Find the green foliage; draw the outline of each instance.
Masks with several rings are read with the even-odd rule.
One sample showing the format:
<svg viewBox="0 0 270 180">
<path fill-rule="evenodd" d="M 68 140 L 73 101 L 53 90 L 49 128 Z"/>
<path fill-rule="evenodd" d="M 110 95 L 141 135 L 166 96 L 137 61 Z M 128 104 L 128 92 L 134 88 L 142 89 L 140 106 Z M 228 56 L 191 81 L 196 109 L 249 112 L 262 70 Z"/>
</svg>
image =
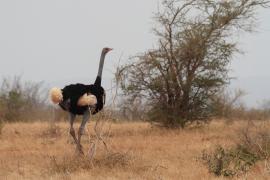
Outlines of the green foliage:
<svg viewBox="0 0 270 180">
<path fill-rule="evenodd" d="M 247 172 L 260 158 L 255 154 L 245 147 L 240 145 L 235 148 L 227 150 L 226 150 L 220 146 L 218 146 L 212 154 L 203 153 L 203 159 L 204 161 L 207 165 L 210 172 L 213 173 L 218 176 L 233 176 L 238 174 L 242 172 Z"/>
<path fill-rule="evenodd" d="M 205 151 L 203 151 L 202 159 L 207 166 L 210 172 L 218 176 L 228 176 L 232 177 L 232 176 L 247 172 L 257 161 L 268 160 L 270 156 L 270 134 L 267 130 L 260 129 L 254 132 L 248 130 L 242 131 L 240 135 L 240 142 L 236 146 L 229 149 L 225 149 L 220 146 L 216 147 L 212 153 L 208 153 Z"/>
</svg>

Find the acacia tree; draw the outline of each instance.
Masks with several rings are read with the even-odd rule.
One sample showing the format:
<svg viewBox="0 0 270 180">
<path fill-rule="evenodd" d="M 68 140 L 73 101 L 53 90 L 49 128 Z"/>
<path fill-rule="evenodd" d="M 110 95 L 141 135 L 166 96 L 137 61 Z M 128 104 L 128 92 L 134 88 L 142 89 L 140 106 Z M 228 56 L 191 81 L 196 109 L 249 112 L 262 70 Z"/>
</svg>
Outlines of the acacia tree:
<svg viewBox="0 0 270 180">
<path fill-rule="evenodd" d="M 244 32 L 252 32 L 255 22 L 256 10 L 261 7 L 268 7 L 268 1 L 263 0 L 182 0 L 164 0 L 161 9 L 155 16 L 155 20 L 158 25 L 154 28 L 154 32 L 158 39 L 156 48 L 147 51 L 130 59 L 130 62 L 122 66 L 118 71 L 122 77 L 121 81 L 123 92 L 131 99 L 140 97 L 146 99 L 151 120 L 161 122 L 165 125 L 171 127 L 184 127 L 187 122 L 199 121 L 203 121 L 208 119 L 212 112 L 211 99 L 215 94 L 229 82 L 228 67 L 234 53 L 238 52 L 235 35 Z"/>
</svg>

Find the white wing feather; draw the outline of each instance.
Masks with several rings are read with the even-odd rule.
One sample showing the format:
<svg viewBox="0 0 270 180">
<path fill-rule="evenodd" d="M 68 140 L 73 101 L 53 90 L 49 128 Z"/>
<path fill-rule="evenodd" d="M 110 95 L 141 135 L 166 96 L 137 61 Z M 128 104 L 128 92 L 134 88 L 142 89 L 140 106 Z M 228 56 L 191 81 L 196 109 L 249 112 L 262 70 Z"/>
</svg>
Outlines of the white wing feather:
<svg viewBox="0 0 270 180">
<path fill-rule="evenodd" d="M 91 94 L 88 95 L 86 92 L 82 97 L 79 98 L 77 105 L 80 106 L 93 106 L 97 104 L 97 101 L 96 96 L 95 96 Z"/>
</svg>

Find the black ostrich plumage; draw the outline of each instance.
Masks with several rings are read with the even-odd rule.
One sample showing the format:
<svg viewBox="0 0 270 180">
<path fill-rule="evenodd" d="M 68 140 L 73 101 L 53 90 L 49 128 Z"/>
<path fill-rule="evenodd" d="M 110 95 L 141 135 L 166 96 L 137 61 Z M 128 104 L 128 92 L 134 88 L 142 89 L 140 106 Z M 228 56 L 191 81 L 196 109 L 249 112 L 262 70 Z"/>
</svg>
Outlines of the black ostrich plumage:
<svg viewBox="0 0 270 180">
<path fill-rule="evenodd" d="M 95 114 L 101 110 L 102 110 L 105 103 L 105 92 L 103 88 L 100 84 L 101 84 L 101 78 L 99 77 L 98 76 L 94 84 L 89 85 L 79 84 L 79 83 L 66 86 L 62 89 L 63 99 L 63 101 L 59 103 L 60 107 L 64 110 L 70 112 L 74 114 L 81 115 L 90 107 L 86 106 L 78 106 L 77 103 L 80 97 L 86 93 L 90 94 L 95 95 L 97 99 L 97 103 L 92 112 L 92 114 Z"/>
<path fill-rule="evenodd" d="M 80 97 L 84 95 L 85 93 L 94 95 L 95 96 L 97 100 L 97 104 L 92 108 L 91 109 L 92 114 L 95 114 L 101 110 L 102 110 L 105 103 L 105 92 L 102 86 L 101 85 L 102 73 L 104 62 L 105 57 L 108 52 L 112 50 L 111 48 L 103 48 L 100 59 L 98 73 L 94 84 L 89 85 L 79 84 L 79 83 L 66 86 L 62 89 L 63 100 L 59 103 L 60 107 L 64 110 L 72 113 L 75 115 L 82 115 L 90 108 L 87 106 L 78 106 L 77 103 Z"/>
</svg>

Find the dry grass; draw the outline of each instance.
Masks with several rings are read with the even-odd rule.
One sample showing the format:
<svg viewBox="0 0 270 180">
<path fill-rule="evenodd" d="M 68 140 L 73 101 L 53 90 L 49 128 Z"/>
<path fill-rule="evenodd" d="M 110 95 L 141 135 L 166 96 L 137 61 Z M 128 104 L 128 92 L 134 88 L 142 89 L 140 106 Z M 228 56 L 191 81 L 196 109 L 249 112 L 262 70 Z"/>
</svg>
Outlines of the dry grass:
<svg viewBox="0 0 270 180">
<path fill-rule="evenodd" d="M 246 126 L 248 122 L 240 121 L 231 124 L 227 124 L 221 121 L 215 121 L 206 126 L 198 128 L 194 127 L 183 130 L 168 130 L 152 127 L 146 123 L 123 123 L 107 125 L 110 130 L 106 135 L 106 142 L 110 151 L 107 152 L 101 142 L 98 146 L 94 160 L 90 161 L 87 157 L 77 157 L 75 151 L 75 147 L 69 134 L 68 123 L 57 123 L 57 135 L 53 136 L 48 135 L 48 123 L 20 123 L 6 124 L 3 129 L 2 136 L 0 140 L 0 179 L 97 179 L 203 179 L 216 179 L 217 177 L 209 173 L 207 168 L 199 159 L 203 151 L 213 149 L 218 145 L 225 147 L 231 147 L 240 138 L 238 132 Z M 267 179 L 270 175 L 265 163 L 262 162 L 257 164 L 247 173 L 237 178 L 258 179 Z M 82 140 L 85 152 L 90 145 L 88 134 L 86 133 Z M 270 123 L 259 122 L 254 123 L 270 128 Z M 93 131 L 94 122 L 88 124 L 89 132 Z M 91 132 L 89 136 L 94 136 Z"/>
</svg>

